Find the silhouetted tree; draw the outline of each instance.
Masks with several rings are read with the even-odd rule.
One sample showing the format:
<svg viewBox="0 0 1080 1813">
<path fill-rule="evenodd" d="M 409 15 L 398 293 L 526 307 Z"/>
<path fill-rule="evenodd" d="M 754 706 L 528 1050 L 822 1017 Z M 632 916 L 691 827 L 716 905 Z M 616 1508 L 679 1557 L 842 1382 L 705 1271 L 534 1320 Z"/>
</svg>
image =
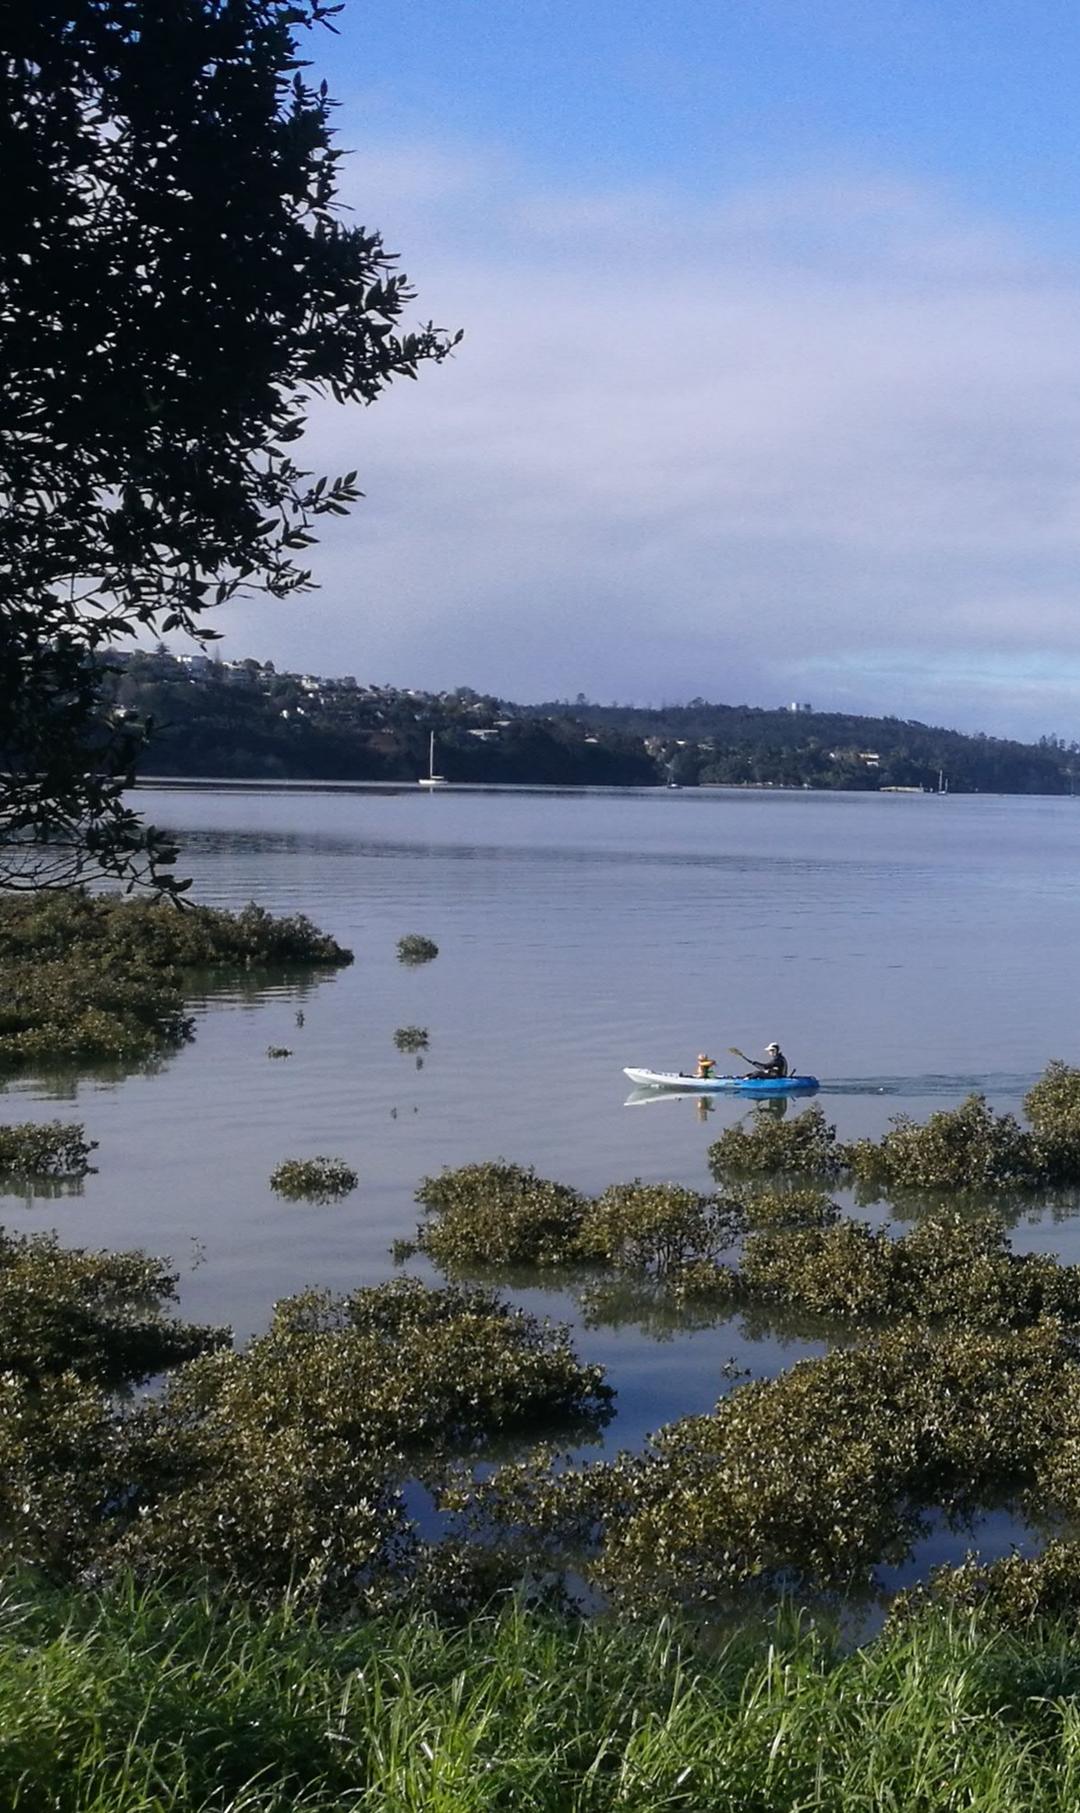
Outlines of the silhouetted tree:
<svg viewBox="0 0 1080 1813">
<path fill-rule="evenodd" d="M 341 10 L 314 0 L 39 0 L 6 8 L 0 103 L 0 359 L 0 885 L 40 885 L 74 880 L 89 862 L 130 881 L 144 873 L 169 887 L 169 851 L 123 802 L 146 726 L 102 712 L 99 695 L 103 651 L 138 632 L 212 637 L 204 614 L 244 588 L 286 598 L 312 583 L 302 563 L 317 516 L 344 513 L 357 496 L 356 474 L 315 479 L 291 458 L 313 395 L 371 404 L 391 380 L 445 357 L 456 338 L 432 327 L 398 331 L 414 295 L 377 233 L 343 222 L 334 204 L 338 167 L 327 87 L 305 81 L 299 36 Z"/>
</svg>

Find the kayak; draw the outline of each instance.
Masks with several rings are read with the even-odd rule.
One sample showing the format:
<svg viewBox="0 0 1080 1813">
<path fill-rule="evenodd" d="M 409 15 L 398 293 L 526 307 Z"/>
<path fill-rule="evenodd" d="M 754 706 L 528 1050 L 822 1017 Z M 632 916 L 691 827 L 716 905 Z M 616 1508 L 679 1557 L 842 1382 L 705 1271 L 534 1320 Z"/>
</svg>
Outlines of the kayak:
<svg viewBox="0 0 1080 1813">
<path fill-rule="evenodd" d="M 818 1078 L 807 1075 L 790 1075 L 784 1078 L 753 1077 L 730 1075 L 714 1075 L 706 1079 L 679 1073 L 656 1072 L 648 1069 L 626 1067 L 623 1072 L 636 1086 L 661 1090 L 690 1092 L 695 1094 L 712 1093 L 737 1093 L 755 1096 L 777 1096 L 796 1093 L 813 1093 L 820 1087 Z"/>
</svg>

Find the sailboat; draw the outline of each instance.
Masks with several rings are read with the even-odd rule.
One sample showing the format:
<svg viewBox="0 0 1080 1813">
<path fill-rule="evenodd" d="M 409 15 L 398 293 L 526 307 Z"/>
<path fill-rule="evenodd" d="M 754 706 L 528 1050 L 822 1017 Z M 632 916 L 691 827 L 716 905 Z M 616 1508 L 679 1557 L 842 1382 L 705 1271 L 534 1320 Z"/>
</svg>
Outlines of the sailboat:
<svg viewBox="0 0 1080 1813">
<path fill-rule="evenodd" d="M 438 788 L 447 786 L 448 782 L 445 777 L 435 772 L 435 734 L 433 730 L 430 735 L 429 752 L 429 771 L 427 775 L 419 777 L 418 786 L 425 788 Z"/>
</svg>

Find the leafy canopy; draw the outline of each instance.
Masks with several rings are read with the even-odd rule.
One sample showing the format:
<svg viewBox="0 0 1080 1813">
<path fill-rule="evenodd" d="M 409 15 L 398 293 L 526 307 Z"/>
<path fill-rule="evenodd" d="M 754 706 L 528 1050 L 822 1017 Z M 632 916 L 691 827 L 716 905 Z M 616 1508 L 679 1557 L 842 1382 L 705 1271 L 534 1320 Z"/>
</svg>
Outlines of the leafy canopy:
<svg viewBox="0 0 1080 1813">
<path fill-rule="evenodd" d="M 344 220 L 335 204 L 339 167 L 326 85 L 305 81 L 300 38 L 340 9 L 318 0 L 41 0 L 10 10 L 1 62 L 0 155 L 5 173 L 5 234 L 0 256 L 0 348 L 5 376 L 0 423 L 0 885 L 66 884 L 89 863 L 129 879 L 148 870 L 159 884 L 179 886 L 164 868 L 172 854 L 122 801 L 148 726 L 107 716 L 98 701 L 102 662 L 109 645 L 142 632 L 213 637 L 204 614 L 244 590 L 285 598 L 312 584 L 302 563 L 317 516 L 343 513 L 359 495 L 354 471 L 332 480 L 301 471 L 292 456 L 313 396 L 372 404 L 392 380 L 445 357 L 456 339 L 429 325 L 409 334 L 398 327 L 415 296 L 377 232 Z"/>
</svg>

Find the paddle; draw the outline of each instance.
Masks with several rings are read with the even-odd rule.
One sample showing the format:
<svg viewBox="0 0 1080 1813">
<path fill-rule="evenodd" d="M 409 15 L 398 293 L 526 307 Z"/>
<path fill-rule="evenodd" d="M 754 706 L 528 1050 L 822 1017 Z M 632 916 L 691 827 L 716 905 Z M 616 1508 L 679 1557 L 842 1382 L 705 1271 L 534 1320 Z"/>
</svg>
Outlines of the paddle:
<svg viewBox="0 0 1080 1813">
<path fill-rule="evenodd" d="M 743 1052 L 737 1048 L 729 1047 L 728 1050 L 732 1055 L 738 1056 L 748 1063 L 753 1065 L 760 1070 L 761 1066 L 760 1061 L 753 1058 Z M 788 1071 L 788 1076 L 792 1075 L 794 1071 L 794 1067 L 789 1064 Z"/>
</svg>

